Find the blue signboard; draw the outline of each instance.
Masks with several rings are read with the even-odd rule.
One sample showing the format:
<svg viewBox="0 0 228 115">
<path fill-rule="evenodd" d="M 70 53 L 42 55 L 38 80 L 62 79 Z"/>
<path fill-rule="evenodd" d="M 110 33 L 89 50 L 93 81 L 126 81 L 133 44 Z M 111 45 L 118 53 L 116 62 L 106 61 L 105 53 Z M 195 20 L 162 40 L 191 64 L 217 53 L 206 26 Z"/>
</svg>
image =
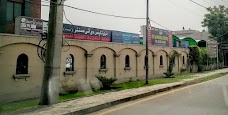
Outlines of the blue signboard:
<svg viewBox="0 0 228 115">
<path fill-rule="evenodd" d="M 123 43 L 130 44 L 131 44 L 132 40 L 132 38 L 131 40 L 132 36 L 131 33 L 122 32 L 122 39 Z"/>
<path fill-rule="evenodd" d="M 63 24 L 63 33 L 69 33 L 73 34 L 74 29 L 74 25 L 67 24 Z"/>
<path fill-rule="evenodd" d="M 139 34 L 132 34 L 132 44 L 140 44 L 140 39 Z"/>
<path fill-rule="evenodd" d="M 140 44 L 140 41 L 139 34 L 130 33 L 117 31 L 112 31 L 112 42 L 122 43 L 131 44 Z"/>
<path fill-rule="evenodd" d="M 122 41 L 122 32 L 118 31 L 112 31 L 112 42 L 120 43 L 124 43 Z"/>
</svg>

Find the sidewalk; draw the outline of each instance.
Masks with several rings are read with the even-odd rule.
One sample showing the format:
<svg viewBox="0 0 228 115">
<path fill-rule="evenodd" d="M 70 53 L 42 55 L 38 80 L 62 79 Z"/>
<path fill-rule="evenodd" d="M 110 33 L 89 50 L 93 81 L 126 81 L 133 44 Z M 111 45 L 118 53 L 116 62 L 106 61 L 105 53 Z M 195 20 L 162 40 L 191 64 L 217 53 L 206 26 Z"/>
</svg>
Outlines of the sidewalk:
<svg viewBox="0 0 228 115">
<path fill-rule="evenodd" d="M 114 92 L 107 93 L 103 94 L 100 94 L 88 97 L 81 98 L 61 103 L 47 107 L 43 107 L 23 114 L 34 115 L 43 115 L 64 114 L 87 114 L 93 112 L 122 103 L 140 98 L 141 98 L 161 92 L 165 91 L 182 86 L 188 85 L 189 82 L 194 80 L 197 79 L 205 77 L 219 73 L 223 73 L 228 72 L 228 69 L 219 69 L 221 70 L 217 70 L 210 72 L 202 74 L 197 74 L 191 79 L 185 79 L 179 82 L 172 83 L 166 84 L 162 84 L 151 86 L 138 88 L 134 89 L 130 89 Z"/>
</svg>

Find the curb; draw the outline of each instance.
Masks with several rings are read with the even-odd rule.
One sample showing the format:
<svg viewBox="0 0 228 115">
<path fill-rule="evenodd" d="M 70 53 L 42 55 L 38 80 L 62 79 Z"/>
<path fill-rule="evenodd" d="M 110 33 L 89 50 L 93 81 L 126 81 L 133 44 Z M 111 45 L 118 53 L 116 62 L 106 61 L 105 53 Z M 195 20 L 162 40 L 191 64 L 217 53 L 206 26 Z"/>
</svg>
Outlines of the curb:
<svg viewBox="0 0 228 115">
<path fill-rule="evenodd" d="M 184 87 L 195 84 L 202 83 L 195 80 L 199 79 L 201 78 L 197 78 L 195 79 L 184 81 L 180 81 L 179 83 L 173 84 L 169 86 L 164 86 L 163 88 L 155 89 L 152 90 L 144 93 L 139 94 L 132 96 L 127 97 L 120 99 L 115 100 L 101 104 L 93 106 L 94 107 L 89 107 L 84 109 L 78 110 L 69 111 L 65 113 L 62 114 L 67 115 L 79 115 L 88 114 L 99 111 L 100 110 L 114 106 L 120 104 L 131 101 L 146 97 L 157 94 L 163 92 L 168 91 L 179 88 Z M 29 109 L 27 109 L 20 111 L 9 113 L 6 114 L 16 114 L 17 112 L 21 112 L 18 114 L 26 114 L 28 112 L 32 112 L 32 111 L 47 107 L 49 106 L 40 106 L 35 108 Z M 227 75 L 227 73 L 223 75 L 223 76 Z M 1 115 L 1 112 L 0 114 Z"/>
<path fill-rule="evenodd" d="M 197 84 L 191 81 L 188 82 L 186 82 L 182 83 L 167 87 L 151 91 L 141 94 L 130 97 L 125 98 L 114 101 L 108 102 L 104 104 L 99 105 L 92 107 L 84 109 L 71 112 L 64 114 L 65 115 L 82 115 L 92 113 L 109 107 L 123 103 L 135 100 L 149 96 L 157 94 L 163 92 L 178 88 L 194 84 Z"/>
</svg>

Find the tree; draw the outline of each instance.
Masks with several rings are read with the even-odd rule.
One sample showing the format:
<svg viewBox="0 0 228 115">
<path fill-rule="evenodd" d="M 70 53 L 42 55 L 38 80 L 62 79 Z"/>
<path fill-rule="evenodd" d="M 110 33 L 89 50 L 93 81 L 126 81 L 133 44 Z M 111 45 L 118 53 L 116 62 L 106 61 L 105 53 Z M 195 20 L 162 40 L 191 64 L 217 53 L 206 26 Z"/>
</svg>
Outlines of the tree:
<svg viewBox="0 0 228 115">
<path fill-rule="evenodd" d="M 224 8 L 226 7 L 221 5 L 217 7 L 217 6 L 207 8 L 208 14 L 205 14 L 203 22 L 202 21 L 203 27 L 208 27 L 208 30 L 211 35 L 210 38 L 211 38 L 221 43 L 222 42 L 228 42 L 228 39 L 225 38 L 228 38 L 228 8 Z"/>
<path fill-rule="evenodd" d="M 174 64 L 175 66 L 175 61 L 176 57 L 179 57 L 180 55 L 178 52 L 174 51 L 173 53 L 169 58 L 169 65 L 167 70 L 168 71 L 164 73 L 166 76 L 166 78 L 170 78 L 174 77 L 173 74 L 174 76 L 173 70 Z"/>
<path fill-rule="evenodd" d="M 193 69 L 193 65 L 197 64 L 196 65 L 198 66 L 198 70 L 199 72 L 203 69 L 201 68 L 202 66 L 202 60 L 203 60 L 201 52 L 199 47 L 197 46 L 193 46 L 189 47 L 190 52 L 189 50 L 189 61 L 188 59 L 190 67 L 190 71 L 191 73 Z"/>
</svg>

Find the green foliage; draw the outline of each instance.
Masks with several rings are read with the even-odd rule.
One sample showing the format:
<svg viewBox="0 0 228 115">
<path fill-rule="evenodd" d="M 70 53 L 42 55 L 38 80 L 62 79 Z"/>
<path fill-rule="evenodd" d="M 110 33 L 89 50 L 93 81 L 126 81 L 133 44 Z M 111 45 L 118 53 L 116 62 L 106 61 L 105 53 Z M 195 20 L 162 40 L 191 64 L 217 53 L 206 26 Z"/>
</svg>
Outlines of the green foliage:
<svg viewBox="0 0 228 115">
<path fill-rule="evenodd" d="M 167 76 L 165 77 L 168 78 L 175 77 L 173 75 L 175 74 L 171 71 L 173 71 L 173 68 L 175 64 L 175 58 L 179 56 L 178 52 L 174 51 L 174 52 L 169 58 L 169 65 L 167 71 L 168 72 L 163 73 Z"/>
<path fill-rule="evenodd" d="M 208 14 L 205 14 L 203 22 L 202 21 L 203 27 L 207 27 L 209 32 L 211 35 L 210 37 L 215 40 L 219 42 L 227 42 L 228 40 L 228 39 L 226 39 L 228 36 L 228 34 L 223 34 L 228 32 L 228 8 L 227 8 L 224 6 L 218 6 L 213 7 L 209 7 L 208 10 L 207 8 Z"/>
<path fill-rule="evenodd" d="M 101 81 L 101 82 L 103 86 L 103 88 L 101 89 L 107 90 L 111 89 L 111 85 L 118 79 L 113 78 L 109 78 L 102 76 L 97 76 L 98 80 Z"/>
<path fill-rule="evenodd" d="M 174 77 L 174 73 L 169 71 L 168 71 L 164 73 L 166 76 L 165 78 L 173 78 Z"/>
<path fill-rule="evenodd" d="M 27 99 L 29 100 L 24 100 L 16 102 L 9 103 L 1 105 L 0 103 L 0 115 L 2 111 L 4 113 L 16 111 L 27 108 L 27 109 L 30 108 L 34 108 L 38 106 L 38 104 L 39 100 L 37 99 Z"/>
<path fill-rule="evenodd" d="M 190 67 L 191 67 L 195 64 L 198 66 L 198 72 L 204 71 L 203 70 L 203 65 L 207 65 L 207 60 L 209 59 L 209 55 L 207 49 L 203 48 L 199 48 L 198 46 L 192 46 L 188 49 L 190 49 L 189 58 L 189 63 Z M 191 68 L 190 68 L 190 72 L 192 72 L 192 68 Z"/>
<path fill-rule="evenodd" d="M 202 63 L 201 61 L 202 65 L 207 65 L 207 60 L 209 59 L 209 55 L 207 49 L 203 48 L 198 49 L 200 50 L 201 57 L 202 59 L 201 58 Z"/>
</svg>

